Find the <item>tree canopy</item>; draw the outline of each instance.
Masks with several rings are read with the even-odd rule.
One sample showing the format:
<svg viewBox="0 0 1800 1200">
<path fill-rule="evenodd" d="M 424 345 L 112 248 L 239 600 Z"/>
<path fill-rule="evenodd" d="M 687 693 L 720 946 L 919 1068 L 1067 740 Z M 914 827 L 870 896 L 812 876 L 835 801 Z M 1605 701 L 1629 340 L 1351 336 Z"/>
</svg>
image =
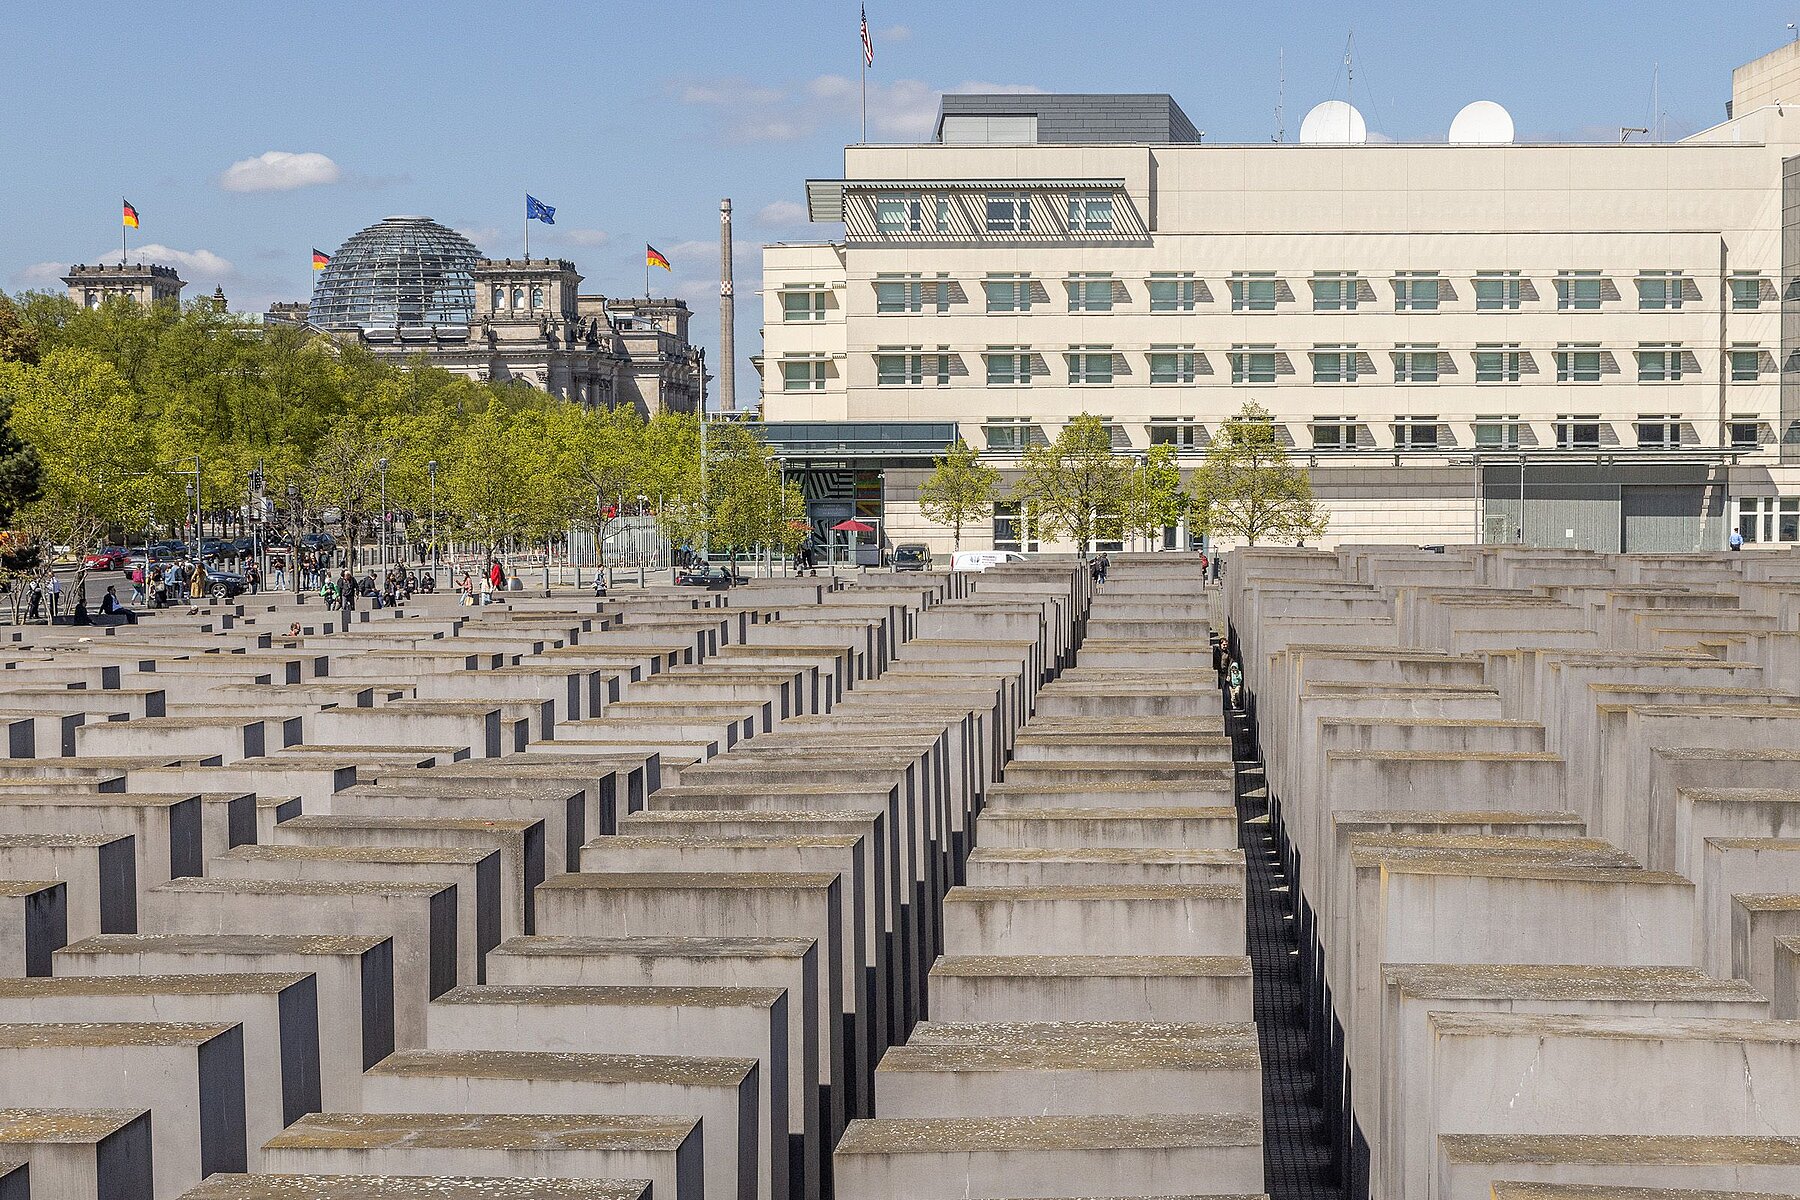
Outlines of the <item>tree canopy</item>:
<svg viewBox="0 0 1800 1200">
<path fill-rule="evenodd" d="M 1302 542 L 1322 536 L 1328 522 L 1328 513 L 1313 499 L 1307 472 L 1291 463 L 1278 437 L 1271 412 L 1251 401 L 1225 422 L 1201 466 L 1193 475 L 1192 521 L 1214 537 L 1229 537 L 1253 546 L 1269 540 Z"/>
<path fill-rule="evenodd" d="M 1020 503 L 1033 537 L 1052 539 L 1065 535 L 1085 552 L 1099 533 L 1118 530 L 1121 495 L 1130 469 L 1127 460 L 1114 452 L 1110 427 L 1099 417 L 1083 412 L 1065 424 L 1052 444 L 1027 448 L 1012 494 Z"/>
<path fill-rule="evenodd" d="M 935 462 L 933 471 L 919 486 L 919 501 L 922 513 L 936 524 L 952 527 L 954 546 L 960 547 L 960 539 L 964 526 L 988 518 L 1000 477 L 998 470 L 979 461 L 977 453 L 959 437 Z"/>
</svg>

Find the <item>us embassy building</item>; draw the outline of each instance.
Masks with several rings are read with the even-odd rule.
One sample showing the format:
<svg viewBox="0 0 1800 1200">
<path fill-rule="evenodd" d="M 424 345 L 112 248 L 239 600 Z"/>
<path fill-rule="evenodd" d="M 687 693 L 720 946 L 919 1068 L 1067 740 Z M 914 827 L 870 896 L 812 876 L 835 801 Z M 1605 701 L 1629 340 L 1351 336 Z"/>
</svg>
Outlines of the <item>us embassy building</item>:
<svg viewBox="0 0 1800 1200">
<path fill-rule="evenodd" d="M 878 527 L 883 542 L 950 540 L 918 514 L 917 486 L 944 445 L 958 435 L 1004 470 L 1083 410 L 1106 418 L 1123 452 L 1169 443 L 1193 467 L 1225 419 L 1250 400 L 1265 406 L 1332 517 L 1328 541 L 1517 542 L 1620 552 L 1722 548 L 1735 528 L 1750 542 L 1800 542 L 1800 44 L 1790 44 L 1734 72 L 1725 122 L 1677 142 L 1523 143 L 1497 104 L 1471 104 L 1442 143 L 1369 143 L 1354 109 L 1333 101 L 1310 113 L 1298 143 L 1210 144 L 1168 95 L 946 95 L 931 143 L 847 146 L 842 178 L 807 181 L 811 218 L 843 224 L 842 241 L 770 245 L 764 252 L 763 412 L 769 437 L 812 499 L 815 521 L 853 515 Z M 1003 502 L 967 546 L 1022 547 L 1016 509 Z M 1188 545 L 1187 530 L 1169 529 L 1165 544 Z"/>
</svg>

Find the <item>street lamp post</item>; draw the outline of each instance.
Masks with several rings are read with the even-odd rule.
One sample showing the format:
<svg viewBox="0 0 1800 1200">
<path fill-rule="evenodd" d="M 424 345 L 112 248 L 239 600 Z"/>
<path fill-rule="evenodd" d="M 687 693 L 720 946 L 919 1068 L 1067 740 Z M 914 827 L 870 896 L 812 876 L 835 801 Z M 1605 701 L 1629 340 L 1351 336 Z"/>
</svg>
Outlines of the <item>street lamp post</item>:
<svg viewBox="0 0 1800 1200">
<path fill-rule="evenodd" d="M 430 483 L 430 499 L 431 505 L 428 526 L 428 540 L 431 550 L 432 562 L 431 569 L 433 585 L 437 584 L 439 557 L 435 534 L 435 522 L 437 505 L 436 484 L 438 463 L 435 459 L 429 461 L 427 466 Z"/>
<path fill-rule="evenodd" d="M 379 564 L 384 570 L 388 565 L 389 539 L 389 525 L 386 489 L 386 476 L 389 465 L 389 458 L 383 457 L 378 460 L 378 467 L 380 474 L 381 532 L 379 547 Z"/>
</svg>

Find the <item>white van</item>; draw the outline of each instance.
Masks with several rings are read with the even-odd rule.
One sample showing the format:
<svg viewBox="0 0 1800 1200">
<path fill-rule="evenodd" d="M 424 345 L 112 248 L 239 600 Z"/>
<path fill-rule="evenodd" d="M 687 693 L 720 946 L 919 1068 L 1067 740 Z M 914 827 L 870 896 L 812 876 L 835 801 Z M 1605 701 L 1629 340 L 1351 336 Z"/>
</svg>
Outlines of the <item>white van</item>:
<svg viewBox="0 0 1800 1200">
<path fill-rule="evenodd" d="M 952 571 L 983 571 L 994 565 L 1002 563 L 1026 561 L 1026 556 L 1022 553 L 1010 551 L 956 551 L 952 557 Z"/>
</svg>

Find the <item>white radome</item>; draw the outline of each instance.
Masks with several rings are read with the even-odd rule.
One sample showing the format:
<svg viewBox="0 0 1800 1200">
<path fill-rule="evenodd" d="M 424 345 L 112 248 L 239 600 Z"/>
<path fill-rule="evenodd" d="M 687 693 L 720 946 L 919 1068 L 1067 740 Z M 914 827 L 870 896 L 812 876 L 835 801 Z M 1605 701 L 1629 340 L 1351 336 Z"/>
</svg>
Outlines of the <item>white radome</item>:
<svg viewBox="0 0 1800 1200">
<path fill-rule="evenodd" d="M 1352 104 L 1341 100 L 1328 100 L 1313 107 L 1302 120 L 1299 137 L 1302 144 L 1362 144 L 1367 142 L 1367 128 L 1364 118 Z"/>
<path fill-rule="evenodd" d="M 1448 141 L 1452 143 L 1471 144 L 1509 144 L 1513 142 L 1515 131 L 1514 122 L 1507 110 L 1499 103 L 1487 100 L 1478 100 L 1463 107 L 1455 116 L 1449 130 Z"/>
</svg>

